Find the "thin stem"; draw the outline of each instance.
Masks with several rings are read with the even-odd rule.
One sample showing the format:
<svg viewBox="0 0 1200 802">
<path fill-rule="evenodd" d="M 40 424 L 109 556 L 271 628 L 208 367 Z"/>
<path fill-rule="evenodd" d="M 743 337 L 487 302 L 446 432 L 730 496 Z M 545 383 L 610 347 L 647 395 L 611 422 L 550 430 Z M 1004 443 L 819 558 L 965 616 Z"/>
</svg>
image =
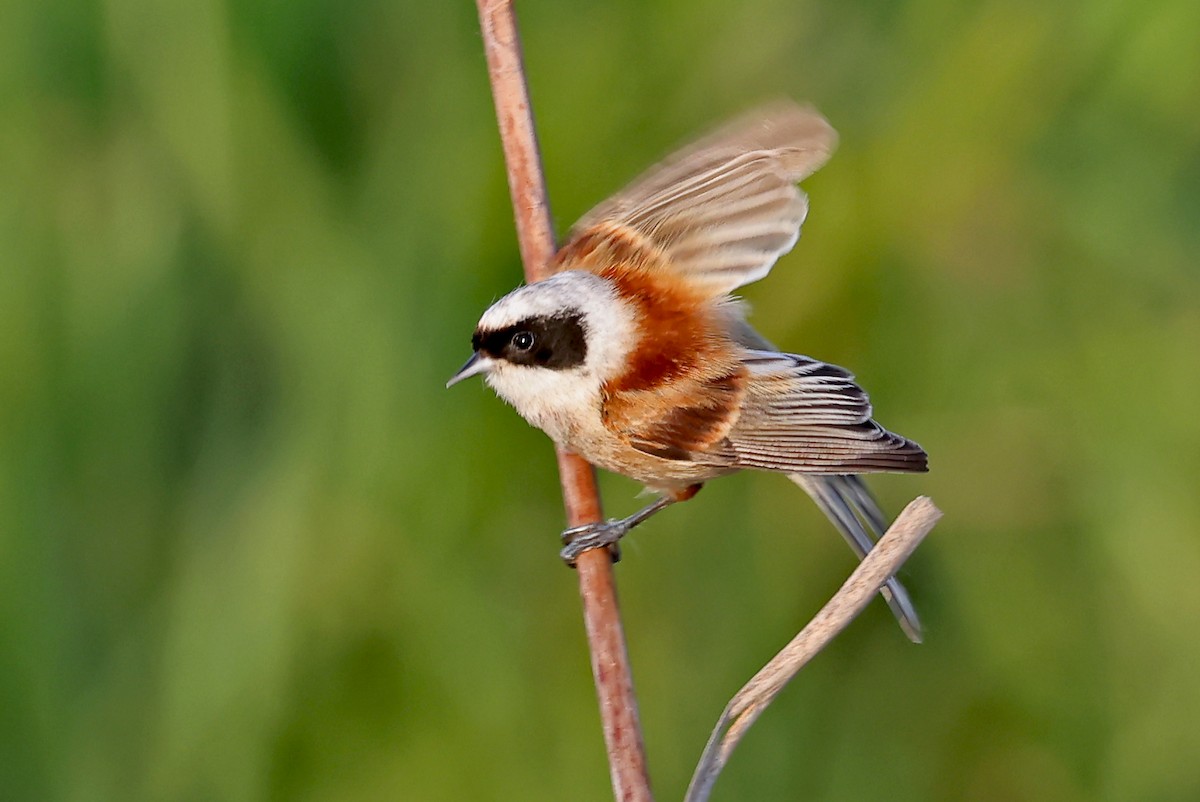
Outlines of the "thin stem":
<svg viewBox="0 0 1200 802">
<path fill-rule="evenodd" d="M 794 638 L 735 695 L 723 712 L 710 737 L 687 792 L 684 802 L 706 802 L 718 777 L 736 746 L 753 723 L 791 679 L 863 610 L 891 575 L 896 572 L 943 515 L 929 498 L 921 496 L 908 504 L 888 530 L 834 596 Z"/>
<path fill-rule="evenodd" d="M 520 248 L 527 282 L 545 278 L 556 248 L 521 53 L 519 33 L 511 0 L 476 0 L 503 147 Z M 621 802 L 652 802 L 648 773 L 630 666 L 618 607 L 611 558 L 607 549 L 595 549 L 581 554 L 576 563 L 584 616 L 615 798 Z M 576 526 L 601 521 L 602 513 L 593 468 L 579 457 L 560 449 L 556 450 L 568 526 Z"/>
</svg>

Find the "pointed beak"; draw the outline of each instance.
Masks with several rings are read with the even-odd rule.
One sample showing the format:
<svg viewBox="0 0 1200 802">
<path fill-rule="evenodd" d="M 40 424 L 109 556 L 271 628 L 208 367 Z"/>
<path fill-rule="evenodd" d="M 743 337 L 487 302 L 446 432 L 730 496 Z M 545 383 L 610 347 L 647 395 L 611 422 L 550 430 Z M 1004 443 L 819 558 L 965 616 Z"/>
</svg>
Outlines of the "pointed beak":
<svg viewBox="0 0 1200 802">
<path fill-rule="evenodd" d="M 445 386 L 448 388 L 461 381 L 472 376 L 490 371 L 493 365 L 493 360 L 476 352 L 450 379 Z"/>
</svg>

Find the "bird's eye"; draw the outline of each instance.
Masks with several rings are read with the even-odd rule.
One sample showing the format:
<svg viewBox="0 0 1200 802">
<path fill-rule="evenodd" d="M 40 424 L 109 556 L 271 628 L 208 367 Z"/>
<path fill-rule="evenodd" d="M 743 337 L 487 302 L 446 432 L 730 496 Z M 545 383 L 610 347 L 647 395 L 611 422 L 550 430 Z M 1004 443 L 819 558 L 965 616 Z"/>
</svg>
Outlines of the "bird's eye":
<svg viewBox="0 0 1200 802">
<path fill-rule="evenodd" d="M 521 351 L 527 351 L 532 348 L 535 340 L 534 335 L 528 331 L 520 331 L 513 335 L 512 343 L 515 348 Z"/>
</svg>

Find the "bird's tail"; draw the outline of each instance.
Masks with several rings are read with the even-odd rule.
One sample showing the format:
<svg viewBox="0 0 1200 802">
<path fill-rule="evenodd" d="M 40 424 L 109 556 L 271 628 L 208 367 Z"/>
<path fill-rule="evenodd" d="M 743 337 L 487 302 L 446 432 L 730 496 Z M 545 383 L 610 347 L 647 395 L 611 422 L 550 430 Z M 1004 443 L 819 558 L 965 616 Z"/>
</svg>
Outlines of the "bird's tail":
<svg viewBox="0 0 1200 802">
<path fill-rule="evenodd" d="M 858 475 L 789 474 L 789 478 L 807 492 L 843 536 L 861 561 L 887 529 L 887 522 L 865 482 Z M 922 642 L 922 628 L 912 601 L 903 585 L 894 576 L 889 578 L 880 591 L 907 637 L 916 644 Z"/>
</svg>

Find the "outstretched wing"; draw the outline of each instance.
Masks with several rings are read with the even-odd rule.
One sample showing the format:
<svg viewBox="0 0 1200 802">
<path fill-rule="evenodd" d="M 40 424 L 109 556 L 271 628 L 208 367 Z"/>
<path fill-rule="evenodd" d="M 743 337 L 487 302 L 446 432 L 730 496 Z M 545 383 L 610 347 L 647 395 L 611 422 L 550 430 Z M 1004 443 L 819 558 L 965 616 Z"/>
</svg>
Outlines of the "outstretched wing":
<svg viewBox="0 0 1200 802">
<path fill-rule="evenodd" d="M 823 474 L 854 474 L 872 472 L 921 472 L 927 470 L 927 456 L 917 443 L 888 431 L 871 419 L 871 406 L 867 396 L 846 370 L 802 356 L 762 351 L 748 351 L 743 363 L 748 372 L 740 416 L 725 438 L 738 466 L 794 473 Z"/>
<path fill-rule="evenodd" d="M 822 116 L 811 108 L 784 101 L 749 113 L 653 167 L 612 198 L 593 209 L 574 226 L 556 259 L 556 269 L 601 269 L 606 258 L 620 258 L 676 272 L 712 298 L 764 277 L 779 257 L 794 247 L 807 212 L 807 198 L 795 184 L 821 167 L 834 150 L 837 135 Z"/>
</svg>

